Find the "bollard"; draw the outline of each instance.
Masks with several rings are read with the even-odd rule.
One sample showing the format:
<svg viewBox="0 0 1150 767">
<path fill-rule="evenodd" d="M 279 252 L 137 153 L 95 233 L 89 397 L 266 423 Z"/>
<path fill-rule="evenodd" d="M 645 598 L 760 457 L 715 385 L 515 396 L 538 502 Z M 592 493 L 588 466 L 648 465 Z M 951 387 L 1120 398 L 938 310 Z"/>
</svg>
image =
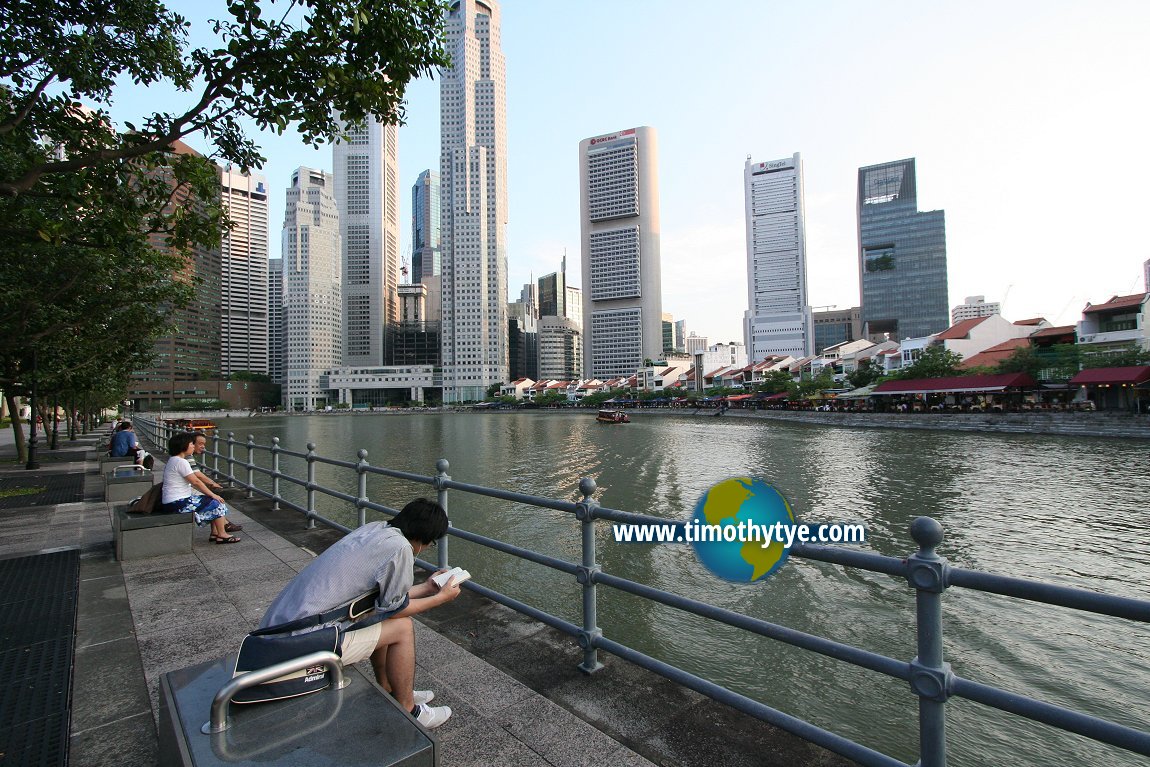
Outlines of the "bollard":
<svg viewBox="0 0 1150 767">
<path fill-rule="evenodd" d="M 368 464 L 367 460 L 368 452 L 366 449 L 361 449 L 356 453 L 359 459 L 356 469 L 358 476 L 358 499 L 356 504 L 358 516 L 358 526 L 362 526 L 366 524 L 366 505 L 369 500 L 367 496 L 367 470 Z"/>
<path fill-rule="evenodd" d="M 281 449 L 279 445 L 280 440 L 279 437 L 272 437 L 271 456 L 272 480 L 272 510 L 280 510 L 280 462 L 279 453 Z"/>
<path fill-rule="evenodd" d="M 315 482 L 316 478 L 315 474 L 316 448 L 316 443 L 307 443 L 307 454 L 306 458 L 307 466 L 307 482 L 306 486 L 307 496 L 307 520 L 306 529 L 315 529 L 315 514 L 316 510 L 315 503 Z"/>
<path fill-rule="evenodd" d="M 234 454 L 234 445 L 235 447 L 234 432 L 229 431 L 227 440 L 228 446 L 228 456 L 227 460 L 228 468 L 228 487 L 234 487 L 234 465 L 235 461 Z"/>
<path fill-rule="evenodd" d="M 446 513 L 448 509 L 448 489 L 446 484 L 451 479 L 447 472 L 449 468 L 449 462 L 445 459 L 439 459 L 436 464 L 437 473 L 433 485 L 437 491 L 437 501 Z M 445 534 L 438 543 L 437 562 L 438 569 L 449 569 L 448 546 L 449 535 Z M 450 517 L 448 513 L 448 523 L 450 528 Z"/>
<path fill-rule="evenodd" d="M 595 641 L 602 637 L 602 631 L 597 625 L 597 596 L 595 580 L 595 574 L 601 570 L 596 561 L 596 548 L 594 524 L 594 512 L 597 502 L 591 497 L 597 489 L 595 481 L 588 476 L 580 480 L 579 489 L 583 496 L 576 511 L 576 518 L 581 521 L 582 541 L 582 563 L 577 576 L 577 581 L 582 585 L 583 609 L 583 628 L 577 640 L 584 653 L 583 662 L 577 667 L 586 674 L 591 674 L 604 667 L 598 660 Z"/>
<path fill-rule="evenodd" d="M 910 684 L 913 692 L 919 696 L 920 767 L 946 767 L 945 704 L 953 689 L 953 675 L 949 664 L 943 661 L 941 596 L 946 587 L 949 567 L 947 561 L 934 552 L 943 539 L 943 529 L 937 521 L 928 517 L 918 517 L 911 523 L 910 532 L 920 550 L 908 557 L 907 580 L 916 590 L 917 655 L 911 662 Z"/>
</svg>

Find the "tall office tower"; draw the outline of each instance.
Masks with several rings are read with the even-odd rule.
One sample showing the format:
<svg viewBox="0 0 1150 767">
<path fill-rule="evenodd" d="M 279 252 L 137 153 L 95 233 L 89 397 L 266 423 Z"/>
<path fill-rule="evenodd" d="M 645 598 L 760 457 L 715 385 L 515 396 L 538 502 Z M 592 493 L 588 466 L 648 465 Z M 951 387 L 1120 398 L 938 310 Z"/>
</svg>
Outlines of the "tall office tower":
<svg viewBox="0 0 1150 767">
<path fill-rule="evenodd" d="M 989 316 L 1001 313 L 1001 304 L 997 302 L 986 302 L 984 295 L 966 297 L 964 304 L 954 306 L 951 310 L 951 324 L 956 324 L 963 320 Z"/>
<path fill-rule="evenodd" d="M 390 366 L 420 365 L 425 366 L 439 366 L 441 351 L 440 322 L 429 316 L 430 307 L 428 301 L 431 291 L 429 287 L 422 283 L 400 284 L 398 291 L 400 303 L 400 321 L 388 327 L 388 356 L 386 364 Z"/>
<path fill-rule="evenodd" d="M 880 341 L 889 335 L 892 340 L 927 336 L 949 327 L 947 273 L 944 211 L 918 212 L 915 162 L 912 158 L 860 168 L 857 204 L 859 239 L 859 265 L 862 318 L 865 333 L 871 340 Z"/>
<path fill-rule="evenodd" d="M 566 305 L 566 290 L 565 261 L 564 257 L 563 262 L 564 267 L 558 272 L 546 275 L 538 279 L 538 308 L 540 317 L 552 316 L 563 317 L 567 316 Z"/>
<path fill-rule="evenodd" d="M 267 373 L 269 360 L 268 311 L 268 270 L 269 248 L 268 207 L 266 179 L 262 174 L 246 174 L 220 169 L 222 201 L 228 207 L 232 228 L 222 237 L 221 248 L 221 372 L 226 376 L 238 372 Z"/>
<path fill-rule="evenodd" d="M 440 179 L 439 174 L 430 170 L 426 170 L 421 173 L 412 189 L 412 266 L 411 283 L 421 283 L 424 277 L 437 276 L 441 274 L 441 244 Z"/>
<path fill-rule="evenodd" d="M 813 348 L 811 309 L 808 303 L 803 170 L 801 155 L 796 152 L 791 158 L 755 163 L 748 158 L 744 170 L 747 258 L 748 306 L 744 320 L 744 341 L 749 358 L 756 363 L 771 355 L 808 356 Z"/>
<path fill-rule="evenodd" d="M 287 328 L 285 363 L 284 402 L 289 410 L 315 410 L 329 404 L 325 388 L 319 384 L 324 371 L 340 366 L 343 356 L 342 256 L 339 209 L 333 193 L 335 182 L 333 174 L 301 166 L 292 175 L 291 187 L 287 190 L 282 242 L 285 323 Z"/>
<path fill-rule="evenodd" d="M 136 408 L 144 410 L 166 403 L 170 405 L 175 398 L 175 392 L 186 390 L 179 382 L 218 378 L 221 364 L 220 341 L 222 316 L 221 307 L 221 256 L 219 247 L 207 248 L 196 246 L 185 255 L 185 264 L 176 277 L 194 284 L 194 294 L 191 305 L 185 310 L 171 315 L 174 331 L 155 340 L 155 358 L 150 366 L 133 372 L 129 395 Z M 173 196 L 165 210 L 167 214 L 180 207 L 202 205 L 192 200 L 186 187 L 176 187 L 173 179 Z M 152 247 L 162 250 L 170 249 L 166 236 L 156 232 L 148 237 Z M 196 154 L 195 150 L 180 141 L 175 141 L 172 148 L 176 154 Z"/>
<path fill-rule="evenodd" d="M 654 128 L 638 127 L 584 139 L 579 146 L 582 261 L 582 282 L 584 290 L 584 375 L 602 380 L 633 375 L 646 359 L 662 357 L 659 193 L 657 183 L 657 140 Z"/>
<path fill-rule="evenodd" d="M 447 48 L 454 64 L 441 74 L 441 221 L 443 240 L 442 293 L 443 385 L 445 403 L 484 399 L 489 386 L 508 382 L 507 265 L 506 242 L 507 206 L 505 64 L 501 48 L 499 5 L 493 0 L 462 0 L 452 3 L 446 24 Z"/>
<path fill-rule="evenodd" d="M 508 305 L 508 335 L 509 379 L 513 381 L 523 378 L 528 378 L 535 381 L 540 379 L 539 370 L 538 319 L 535 315 L 534 306 L 529 300 L 521 300 Z M 531 293 L 525 289 L 524 294 Z"/>
<path fill-rule="evenodd" d="M 674 350 L 678 353 L 683 353 L 686 351 L 685 340 L 687 333 L 685 320 L 679 320 L 674 322 Z"/>
<path fill-rule="evenodd" d="M 342 253 L 344 319 L 343 366 L 379 366 L 384 364 L 385 326 L 398 321 L 398 286 L 400 279 L 398 128 L 369 118 L 364 125 L 346 126 L 346 139 L 333 143 L 334 196 L 338 206 Z"/>
<path fill-rule="evenodd" d="M 564 316 L 568 319 L 573 321 L 582 333 L 583 321 L 583 296 L 582 289 L 568 285 L 566 287 L 565 312 Z"/>
<path fill-rule="evenodd" d="M 663 313 L 661 319 L 663 350 L 664 354 L 671 354 L 674 350 L 674 322 L 673 315 L 669 313 Z"/>
<path fill-rule="evenodd" d="M 845 310 L 831 309 L 812 313 L 814 341 L 814 347 L 813 354 L 820 354 L 828 347 L 862 338 L 861 307 L 853 307 Z"/>
<path fill-rule="evenodd" d="M 269 258 L 268 267 L 268 286 L 269 290 L 268 309 L 269 353 L 269 376 L 272 382 L 283 385 L 284 381 L 286 341 L 283 305 L 283 257 Z"/>
<path fill-rule="evenodd" d="M 568 381 L 581 379 L 583 358 L 582 335 L 574 321 L 564 317 L 554 316 L 546 316 L 539 319 L 538 342 L 538 373 L 540 381 L 549 379 Z"/>
</svg>

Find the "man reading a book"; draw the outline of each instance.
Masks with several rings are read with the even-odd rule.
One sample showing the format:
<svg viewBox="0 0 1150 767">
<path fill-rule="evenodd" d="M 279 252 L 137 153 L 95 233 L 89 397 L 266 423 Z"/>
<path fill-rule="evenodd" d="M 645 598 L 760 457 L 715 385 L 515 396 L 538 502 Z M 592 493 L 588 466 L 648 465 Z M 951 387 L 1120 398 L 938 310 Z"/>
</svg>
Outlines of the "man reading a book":
<svg viewBox="0 0 1150 767">
<path fill-rule="evenodd" d="M 427 705 L 434 697 L 433 691 L 413 691 L 415 667 L 415 640 L 411 616 L 455 599 L 461 590 L 455 577 L 441 585 L 432 579 L 413 587 L 414 558 L 446 533 L 449 524 L 445 510 L 436 502 L 421 497 L 407 504 L 390 522 L 373 522 L 357 528 L 328 549 L 298 574 L 275 599 L 260 622 L 260 629 L 326 613 L 348 606 L 378 587 L 379 593 L 369 618 L 355 617 L 357 628 L 341 634 L 341 656 L 345 666 L 370 658 L 379 684 L 426 727 L 435 728 L 447 721 L 451 714 L 449 706 L 434 707 Z M 345 609 L 341 615 L 302 631 L 309 631 L 331 625 L 350 626 L 354 619 Z"/>
</svg>

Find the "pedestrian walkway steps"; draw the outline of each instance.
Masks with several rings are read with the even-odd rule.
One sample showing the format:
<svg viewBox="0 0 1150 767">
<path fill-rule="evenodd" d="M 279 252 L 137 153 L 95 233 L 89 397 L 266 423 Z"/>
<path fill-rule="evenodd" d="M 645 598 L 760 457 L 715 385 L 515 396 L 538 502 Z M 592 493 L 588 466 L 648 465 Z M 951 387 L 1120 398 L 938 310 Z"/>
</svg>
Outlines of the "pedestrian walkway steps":
<svg viewBox="0 0 1150 767">
<path fill-rule="evenodd" d="M 0 656 L 0 761 L 33 767 L 68 764 L 68 753 L 73 649 L 77 611 L 80 553 L 78 548 L 0 560 Z"/>
</svg>

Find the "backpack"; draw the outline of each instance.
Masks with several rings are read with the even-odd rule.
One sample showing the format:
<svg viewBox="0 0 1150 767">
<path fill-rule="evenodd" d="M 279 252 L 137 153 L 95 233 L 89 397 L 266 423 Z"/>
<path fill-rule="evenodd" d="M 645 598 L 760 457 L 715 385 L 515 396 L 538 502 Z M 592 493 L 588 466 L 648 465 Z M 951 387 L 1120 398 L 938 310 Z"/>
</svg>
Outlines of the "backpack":
<svg viewBox="0 0 1150 767">
<path fill-rule="evenodd" d="M 163 482 L 155 484 L 140 497 L 130 502 L 128 508 L 128 513 L 154 513 L 161 505 Z"/>
</svg>

